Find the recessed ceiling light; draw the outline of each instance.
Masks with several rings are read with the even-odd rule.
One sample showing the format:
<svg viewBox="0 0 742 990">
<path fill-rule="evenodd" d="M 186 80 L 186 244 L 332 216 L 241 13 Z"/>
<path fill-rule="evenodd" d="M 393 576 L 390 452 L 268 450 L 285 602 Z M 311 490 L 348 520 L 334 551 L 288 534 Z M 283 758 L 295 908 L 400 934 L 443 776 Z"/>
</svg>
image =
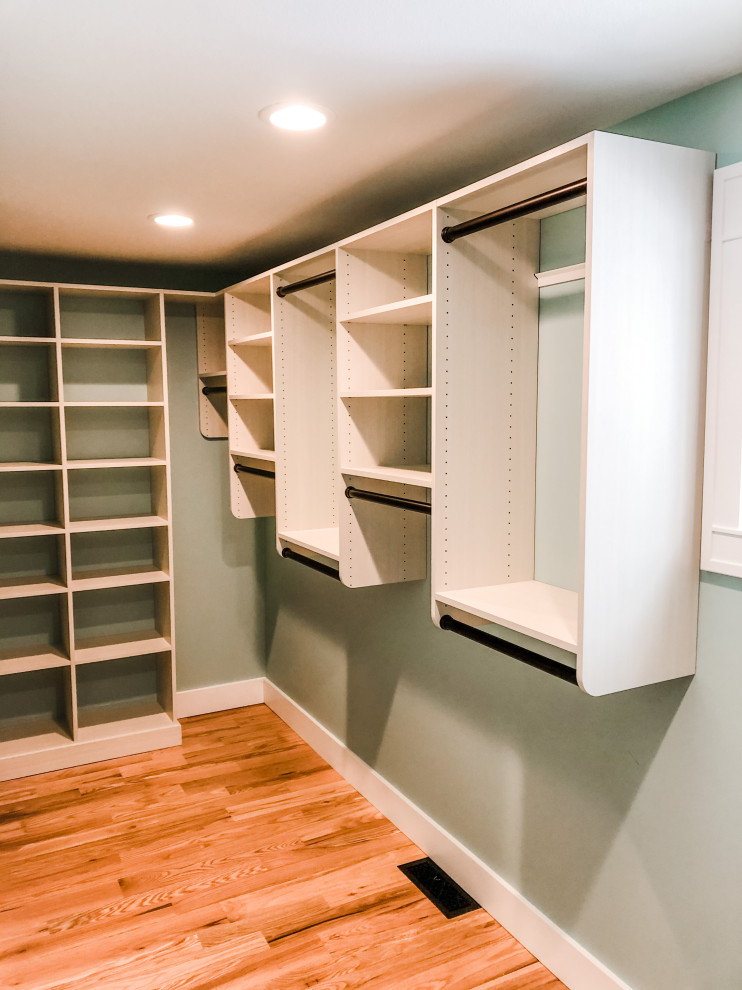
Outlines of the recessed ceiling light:
<svg viewBox="0 0 742 990">
<path fill-rule="evenodd" d="M 149 217 L 158 225 L 170 227 L 186 227 L 193 225 L 193 219 L 186 216 L 174 214 L 154 214 Z"/>
<path fill-rule="evenodd" d="M 327 110 L 306 104 L 276 104 L 261 110 L 259 116 L 279 128 L 296 131 L 305 131 L 317 129 L 325 125 L 330 115 Z"/>
</svg>

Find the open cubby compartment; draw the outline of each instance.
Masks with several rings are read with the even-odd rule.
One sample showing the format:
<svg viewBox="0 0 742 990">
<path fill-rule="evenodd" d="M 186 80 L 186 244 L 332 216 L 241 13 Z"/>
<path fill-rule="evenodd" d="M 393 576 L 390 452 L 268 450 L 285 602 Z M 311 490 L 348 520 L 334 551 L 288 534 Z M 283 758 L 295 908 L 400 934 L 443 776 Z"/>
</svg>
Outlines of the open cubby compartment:
<svg viewBox="0 0 742 990">
<path fill-rule="evenodd" d="M 581 472 L 583 296 L 570 282 L 568 311 L 560 322 L 558 303 L 547 301 L 539 319 L 540 216 L 530 215 L 436 247 L 440 290 L 436 394 L 437 400 L 436 496 L 434 587 L 436 618 L 451 608 L 462 609 L 474 623 L 493 622 L 575 654 L 577 649 L 579 518 Z M 478 196 L 440 211 L 440 226 L 453 225 L 586 176 L 588 159 L 584 147 L 565 162 L 558 162 L 553 175 L 548 168 L 495 185 Z M 544 294 L 563 292 L 563 285 L 544 290 Z M 560 211 L 573 210 L 573 202 L 561 205 Z"/>
<path fill-rule="evenodd" d="M 96 531 L 166 525 L 169 517 L 167 474 L 165 465 L 159 466 L 122 466 L 107 468 L 81 468 L 68 471 L 70 526 L 72 532 Z"/>
<path fill-rule="evenodd" d="M 2 441 L 0 460 L 0 470 L 14 468 L 22 469 L 23 465 L 43 467 L 61 464 L 61 444 L 59 408 L 0 406 L 0 434 Z"/>
<path fill-rule="evenodd" d="M 255 518 L 275 515 L 276 488 L 275 483 L 275 453 L 266 451 L 260 456 L 252 457 L 231 451 L 231 464 L 230 479 L 231 493 L 231 511 L 236 518 Z"/>
<path fill-rule="evenodd" d="M 249 456 L 274 455 L 274 404 L 272 398 L 261 398 L 243 399 L 230 403 L 230 450 L 234 453 L 246 454 Z"/>
<path fill-rule="evenodd" d="M 168 530 L 164 527 L 147 527 L 149 528 L 71 533 L 71 588 L 75 591 L 140 584 L 149 584 L 167 580 L 170 575 Z"/>
<path fill-rule="evenodd" d="M 84 289 L 62 287 L 59 292 L 61 338 L 136 342 L 161 341 L 163 337 L 162 296 L 157 292 L 148 293 L 136 291 Z"/>
<path fill-rule="evenodd" d="M 70 655 L 70 620 L 67 593 L 56 593 L 22 598 L 0 599 L 0 673 L 7 674 L 68 665 Z"/>
<path fill-rule="evenodd" d="M 18 672 L 0 677 L 0 779 L 38 772 L 40 768 L 33 764 L 33 755 L 71 745 L 74 731 L 74 706 L 71 668 L 67 664 L 67 669 L 51 668 Z"/>
<path fill-rule="evenodd" d="M 69 461 L 79 461 L 158 457 L 165 460 L 165 445 L 164 406 L 76 407 L 72 406 L 65 409 L 67 457 Z"/>
<path fill-rule="evenodd" d="M 43 471 L 0 471 L 0 538 L 44 535 L 63 531 L 65 518 L 64 501 L 64 479 L 62 470 Z"/>
<path fill-rule="evenodd" d="M 209 439 L 226 438 L 228 434 L 227 417 L 225 319 L 223 301 L 202 301 L 196 304 L 197 347 L 199 382 L 199 425 L 202 436 Z"/>
<path fill-rule="evenodd" d="M 277 545 L 279 554 L 285 546 L 298 547 L 335 560 L 339 557 L 338 504 L 343 489 L 339 469 L 337 431 L 337 398 L 335 280 L 300 289 L 281 298 L 275 292 L 280 286 L 311 278 L 334 268 L 334 253 L 330 252 L 303 261 L 274 275 L 273 332 L 276 361 L 276 491 Z"/>
<path fill-rule="evenodd" d="M 427 576 L 428 546 L 428 517 L 418 512 L 359 499 L 342 497 L 340 508 L 340 579 L 347 587 L 358 587 L 421 580 Z M 420 502 L 429 502 L 429 488 L 370 478 L 366 475 L 355 475 L 351 472 L 344 472 L 343 478 L 345 485 L 371 492 L 405 498 Z"/>
<path fill-rule="evenodd" d="M 706 153 L 597 132 L 439 201 L 439 228 L 495 211 L 587 178 L 587 195 L 447 243 L 436 237 L 437 280 L 435 469 L 432 584 L 435 622 L 447 611 L 472 624 L 493 623 L 527 639 L 529 648 L 541 653 L 556 647 L 576 655 L 578 684 L 590 694 L 600 695 L 693 673 L 695 658 L 698 573 L 699 437 L 702 432 L 703 305 L 711 159 Z M 582 286 L 561 269 L 580 264 L 580 243 L 563 257 L 550 257 L 549 226 L 580 227 L 583 202 L 586 208 L 585 313 L 580 318 Z"/>
<path fill-rule="evenodd" d="M 36 286 L 0 285 L 0 340 L 11 337 L 28 338 L 55 338 L 54 295 L 53 287 L 43 288 Z"/>
<path fill-rule="evenodd" d="M 81 743 L 168 727 L 173 721 L 173 667 L 170 652 L 164 651 L 118 658 L 94 663 L 76 664 L 75 672 L 78 719 L 78 739 Z"/>
<path fill-rule="evenodd" d="M 233 399 L 240 396 L 265 396 L 273 394 L 273 373 L 272 348 L 260 346 L 237 348 L 231 356 L 226 380 L 229 397 Z"/>
<path fill-rule="evenodd" d="M 426 324 L 409 324 L 338 323 L 338 387 L 341 396 L 382 396 L 391 392 L 413 390 L 412 395 L 421 391 L 431 392 L 431 371 L 430 322 Z M 428 313 L 426 319 L 431 321 Z"/>
<path fill-rule="evenodd" d="M 432 287 L 431 256 L 432 252 L 433 214 L 430 207 L 410 213 L 343 242 L 337 251 L 337 278 L 338 320 L 356 319 L 370 322 L 387 319 L 397 322 L 419 322 L 420 307 L 429 312 Z"/>
<path fill-rule="evenodd" d="M 27 342 L 12 340 L 5 340 L 0 335 L 0 406 L 6 403 L 32 404 L 45 403 L 55 403 L 59 401 L 56 343 L 53 339 Z"/>
<path fill-rule="evenodd" d="M 340 402 L 341 469 L 343 473 L 429 488 L 431 481 L 430 444 L 430 397 L 425 395 L 411 396 L 397 394 L 384 397 L 345 397 Z"/>
<path fill-rule="evenodd" d="M 74 658 L 76 665 L 170 650 L 172 640 L 170 584 L 166 578 L 155 584 L 142 584 L 77 591 L 73 593 L 74 641 Z"/>
<path fill-rule="evenodd" d="M 54 535 L 0 539 L 0 599 L 27 597 L 58 593 L 66 588 L 66 555 L 64 534 Z"/>
<path fill-rule="evenodd" d="M 270 347 L 271 327 L 271 299 L 270 276 L 264 275 L 244 282 L 230 288 L 224 295 L 226 340 L 228 360 L 230 355 L 230 348 L 255 347 Z"/>
<path fill-rule="evenodd" d="M 63 397 L 66 403 L 87 403 L 93 405 L 120 403 L 164 403 L 164 372 L 162 346 L 158 343 L 143 347 L 125 342 L 109 346 L 103 345 L 98 341 L 62 341 Z"/>
</svg>

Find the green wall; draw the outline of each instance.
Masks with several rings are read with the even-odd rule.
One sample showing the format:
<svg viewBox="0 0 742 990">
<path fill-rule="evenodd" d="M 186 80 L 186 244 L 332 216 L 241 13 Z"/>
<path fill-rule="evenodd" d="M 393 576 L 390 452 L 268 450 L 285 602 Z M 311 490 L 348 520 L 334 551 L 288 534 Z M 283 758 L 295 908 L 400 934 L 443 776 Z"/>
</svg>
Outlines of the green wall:
<svg viewBox="0 0 742 990">
<path fill-rule="evenodd" d="M 267 539 L 267 674 L 274 682 L 636 990 L 739 990 L 742 986 L 742 872 L 739 865 L 742 822 L 742 582 L 702 576 L 698 671 L 695 677 L 601 699 L 590 698 L 571 687 L 434 628 L 429 617 L 429 587 L 426 583 L 352 591 L 276 555 Z M 735 77 L 615 127 L 624 133 L 716 151 L 722 164 L 742 159 L 742 77 Z"/>
<path fill-rule="evenodd" d="M 205 440 L 199 432 L 195 311 L 190 305 L 168 305 L 166 319 L 171 448 L 177 689 L 181 691 L 264 675 L 263 549 L 263 524 L 234 519 L 230 509 L 227 440 Z"/>
</svg>

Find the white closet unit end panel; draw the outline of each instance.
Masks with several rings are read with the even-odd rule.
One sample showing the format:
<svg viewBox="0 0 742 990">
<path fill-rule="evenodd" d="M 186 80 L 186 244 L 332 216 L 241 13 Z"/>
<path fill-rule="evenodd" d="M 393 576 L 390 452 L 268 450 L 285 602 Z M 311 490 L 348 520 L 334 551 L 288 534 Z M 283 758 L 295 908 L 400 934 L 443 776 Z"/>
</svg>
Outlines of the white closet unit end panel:
<svg viewBox="0 0 742 990">
<path fill-rule="evenodd" d="M 715 172 L 711 260 L 706 438 L 703 508 L 702 569 L 742 578 L 742 391 L 739 386 L 742 370 L 742 166 L 738 163 L 720 169 Z"/>
<path fill-rule="evenodd" d="M 589 173 L 585 366 L 584 371 L 583 469 L 584 557 L 578 673 L 580 686 L 590 694 L 601 695 L 694 673 L 695 666 L 699 564 L 707 246 L 713 157 L 707 153 L 598 132 L 590 138 Z"/>
</svg>

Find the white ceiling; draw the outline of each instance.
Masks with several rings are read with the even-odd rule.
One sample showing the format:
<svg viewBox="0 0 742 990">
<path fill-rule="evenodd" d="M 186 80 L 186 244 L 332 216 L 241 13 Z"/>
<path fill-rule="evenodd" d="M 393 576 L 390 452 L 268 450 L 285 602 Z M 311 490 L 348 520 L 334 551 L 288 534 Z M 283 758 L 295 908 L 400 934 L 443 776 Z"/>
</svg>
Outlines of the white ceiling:
<svg viewBox="0 0 742 990">
<path fill-rule="evenodd" d="M 508 0 L 84 0 L 0 0 L 0 249 L 100 258 L 244 267 L 246 274 L 325 244 L 596 127 L 605 126 L 742 70 L 742 3 L 738 0 Z M 294 98 L 320 103 L 335 112 L 331 124 L 321 132 L 294 134 L 276 131 L 257 117 L 263 106 Z M 195 217 L 189 230 L 162 230 L 147 220 L 149 214 L 173 211 Z"/>
</svg>

